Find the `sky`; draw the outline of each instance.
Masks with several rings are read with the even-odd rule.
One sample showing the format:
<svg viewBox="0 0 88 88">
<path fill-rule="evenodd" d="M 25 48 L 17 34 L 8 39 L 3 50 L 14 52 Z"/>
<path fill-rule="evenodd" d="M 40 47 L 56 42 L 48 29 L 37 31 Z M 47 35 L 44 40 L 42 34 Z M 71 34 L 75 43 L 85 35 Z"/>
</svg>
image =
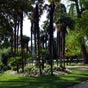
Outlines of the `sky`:
<svg viewBox="0 0 88 88">
<path fill-rule="evenodd" d="M 23 34 L 29 36 L 30 38 L 31 35 L 31 31 L 30 33 L 31 27 L 30 19 L 29 21 L 27 15 L 24 19 L 23 26 Z M 44 23 L 43 22 L 46 18 L 46 13 L 44 13 L 44 14 L 41 18 L 40 24 Z M 66 7 L 70 6 L 69 5 L 67 1 L 69 0 L 61 0 L 61 3 L 65 4 Z M 54 36 L 56 37 L 56 32 L 55 30 Z M 47 0 L 46 1 L 46 3 L 48 3 Z"/>
</svg>

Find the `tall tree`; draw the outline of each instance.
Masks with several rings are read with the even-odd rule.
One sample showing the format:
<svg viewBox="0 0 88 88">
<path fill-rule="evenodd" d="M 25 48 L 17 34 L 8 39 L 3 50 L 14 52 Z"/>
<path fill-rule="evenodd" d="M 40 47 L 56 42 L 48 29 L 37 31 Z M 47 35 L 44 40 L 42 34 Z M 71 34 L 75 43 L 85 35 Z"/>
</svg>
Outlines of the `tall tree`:
<svg viewBox="0 0 88 88">
<path fill-rule="evenodd" d="M 74 23 L 72 19 L 68 16 L 65 5 L 61 3 L 58 3 L 56 6 L 55 10 L 54 19 L 56 24 L 57 32 L 57 48 L 58 54 L 57 52 L 58 56 L 59 60 L 60 58 L 60 67 L 65 67 L 65 60 L 64 62 L 65 58 L 64 60 L 65 52 L 65 38 L 67 30 L 66 31 L 67 27 L 71 29 L 73 29 L 73 23 Z M 62 61 L 63 59 L 64 64 L 63 66 Z"/>
<path fill-rule="evenodd" d="M 53 21 L 54 11 L 55 5 L 53 0 L 52 0 L 50 6 L 50 10 L 49 15 L 50 19 L 49 28 L 49 53 L 50 57 L 49 55 L 50 59 L 51 71 L 51 75 L 53 75 L 53 30 L 54 32 Z"/>
<path fill-rule="evenodd" d="M 75 18 L 76 23 L 75 28 L 76 29 L 78 33 L 80 33 L 79 41 L 80 40 L 79 42 L 81 47 L 81 49 L 82 55 L 84 59 L 84 63 L 88 63 L 88 58 L 87 60 L 88 57 L 86 49 L 84 37 L 88 35 L 86 35 L 87 29 L 86 31 L 87 28 L 87 23 L 85 27 L 86 27 L 86 28 L 82 27 L 86 24 L 83 23 L 88 20 L 86 20 L 87 13 L 85 13 L 85 17 L 83 17 L 84 13 L 88 8 L 86 5 L 88 4 L 88 1 L 84 0 L 78 0 L 80 1 L 76 0 L 70 0 L 74 2 L 75 2 L 76 12 L 77 10 L 76 14 L 77 13 L 77 15 L 75 14 L 73 15 L 76 15 L 76 20 Z M 85 3 L 86 3 L 86 4 L 85 5 Z M 74 10 L 74 9 L 73 8 L 73 10 Z"/>
</svg>

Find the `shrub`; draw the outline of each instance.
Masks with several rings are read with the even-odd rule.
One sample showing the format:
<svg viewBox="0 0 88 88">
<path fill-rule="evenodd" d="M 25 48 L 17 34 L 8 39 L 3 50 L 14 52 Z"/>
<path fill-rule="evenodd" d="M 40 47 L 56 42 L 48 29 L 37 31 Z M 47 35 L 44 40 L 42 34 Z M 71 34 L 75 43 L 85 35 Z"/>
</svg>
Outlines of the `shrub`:
<svg viewBox="0 0 88 88">
<path fill-rule="evenodd" d="M 3 68 L 2 68 L 4 71 L 9 70 L 12 68 L 9 66 L 3 65 Z"/>
<path fill-rule="evenodd" d="M 20 57 L 12 57 L 10 58 L 9 59 L 8 63 L 11 68 L 11 69 L 16 70 L 17 70 L 17 66 L 16 68 L 18 62 L 20 67 L 20 63 L 21 59 Z"/>
<path fill-rule="evenodd" d="M 50 65 L 46 65 L 44 69 L 43 73 L 46 75 L 50 74 Z"/>
<path fill-rule="evenodd" d="M 31 66 L 27 66 L 24 68 L 24 72 L 28 75 L 33 76 L 35 76 L 39 74 L 39 69 L 37 67 L 33 66 L 29 65 Z"/>
</svg>

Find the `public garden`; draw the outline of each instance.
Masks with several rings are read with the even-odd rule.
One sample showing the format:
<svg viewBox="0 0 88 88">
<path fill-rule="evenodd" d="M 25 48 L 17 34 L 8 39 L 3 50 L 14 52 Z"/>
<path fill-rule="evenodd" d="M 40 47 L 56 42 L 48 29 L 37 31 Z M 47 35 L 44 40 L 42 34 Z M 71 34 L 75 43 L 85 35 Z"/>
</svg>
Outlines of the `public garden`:
<svg viewBox="0 0 88 88">
<path fill-rule="evenodd" d="M 88 1 L 86 0 L 65 0 L 67 1 L 61 0 L 0 0 L 0 88 L 82 88 L 87 88 L 88 82 Z M 29 29 L 24 29 L 24 20 L 27 17 L 29 21 Z M 24 34 L 24 30 L 29 30 L 29 36 L 25 35 Z M 41 23 L 42 20 L 42 25 Z"/>
</svg>

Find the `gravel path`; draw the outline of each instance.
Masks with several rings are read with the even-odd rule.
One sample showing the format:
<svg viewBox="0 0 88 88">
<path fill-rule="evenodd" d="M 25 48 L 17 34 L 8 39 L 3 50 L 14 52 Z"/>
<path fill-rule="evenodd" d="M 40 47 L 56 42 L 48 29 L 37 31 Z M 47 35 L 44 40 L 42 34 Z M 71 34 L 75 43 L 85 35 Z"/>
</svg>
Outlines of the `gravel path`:
<svg viewBox="0 0 88 88">
<path fill-rule="evenodd" d="M 68 87 L 71 88 L 88 88 L 88 80 L 83 82 L 82 82 L 79 84 L 74 85 L 73 87 Z"/>
<path fill-rule="evenodd" d="M 71 69 L 69 68 L 73 69 L 71 68 L 75 69 L 84 70 L 88 70 L 88 66 L 66 66 L 66 68 Z"/>
</svg>

